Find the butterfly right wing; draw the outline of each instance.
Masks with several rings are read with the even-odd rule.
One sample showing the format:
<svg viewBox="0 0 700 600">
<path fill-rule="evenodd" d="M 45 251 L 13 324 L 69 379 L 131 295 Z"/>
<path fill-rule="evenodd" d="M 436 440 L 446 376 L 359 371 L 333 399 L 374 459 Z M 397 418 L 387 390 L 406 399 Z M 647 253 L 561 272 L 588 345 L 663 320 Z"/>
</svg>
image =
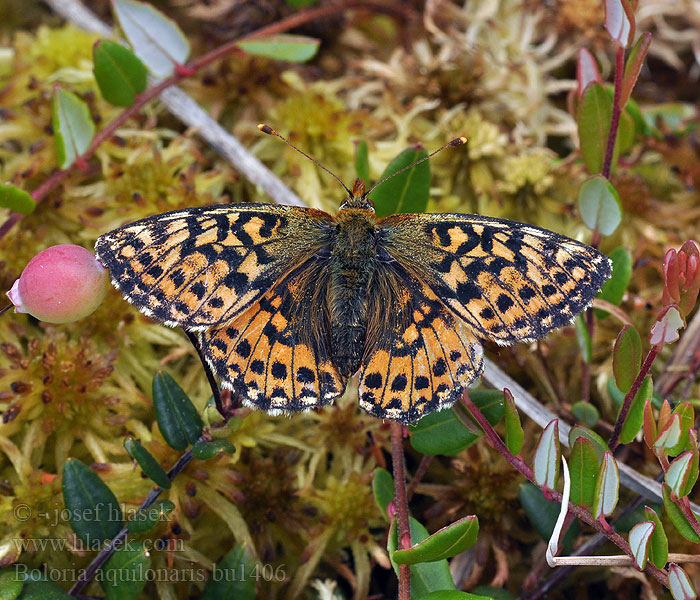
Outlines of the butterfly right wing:
<svg viewBox="0 0 700 600">
<path fill-rule="evenodd" d="M 286 277 L 241 314 L 222 326 L 204 331 L 199 334 L 201 348 L 212 370 L 221 378 L 223 386 L 230 389 L 247 404 L 273 414 L 295 412 L 319 407 L 331 402 L 344 392 L 347 381 L 332 363 L 330 356 L 330 326 L 325 295 L 328 283 L 328 272 L 324 258 L 313 258 Z"/>
<path fill-rule="evenodd" d="M 229 321 L 256 301 L 286 274 L 326 246 L 332 230 L 332 217 L 323 211 L 270 204 L 237 204 L 200 207 L 175 211 L 146 218 L 126 225 L 99 237 L 95 248 L 98 259 L 109 269 L 113 283 L 127 300 L 149 316 L 171 326 L 179 326 L 189 330 L 200 330 Z"/>
</svg>

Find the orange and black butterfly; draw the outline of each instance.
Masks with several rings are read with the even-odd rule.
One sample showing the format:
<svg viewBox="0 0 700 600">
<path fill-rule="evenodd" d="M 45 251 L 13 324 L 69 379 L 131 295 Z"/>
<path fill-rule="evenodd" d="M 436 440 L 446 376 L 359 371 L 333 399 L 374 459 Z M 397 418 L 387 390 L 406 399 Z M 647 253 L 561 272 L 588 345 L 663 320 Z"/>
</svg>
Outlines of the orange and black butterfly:
<svg viewBox="0 0 700 600">
<path fill-rule="evenodd" d="M 516 222 L 466 214 L 399 214 L 378 220 L 360 179 L 334 216 L 316 209 L 266 204 L 221 205 L 179 210 L 130 223 L 97 239 L 96 255 L 109 270 L 114 284 L 129 301 L 153 319 L 197 333 L 204 356 L 216 375 L 247 404 L 274 414 L 312 409 L 326 405 L 343 394 L 348 378 L 359 371 L 360 406 L 374 417 L 412 423 L 431 412 L 451 406 L 482 370 L 483 351 L 479 337 L 505 344 L 541 338 L 551 330 L 566 325 L 590 303 L 611 272 L 609 258 L 594 248 L 544 229 Z"/>
</svg>

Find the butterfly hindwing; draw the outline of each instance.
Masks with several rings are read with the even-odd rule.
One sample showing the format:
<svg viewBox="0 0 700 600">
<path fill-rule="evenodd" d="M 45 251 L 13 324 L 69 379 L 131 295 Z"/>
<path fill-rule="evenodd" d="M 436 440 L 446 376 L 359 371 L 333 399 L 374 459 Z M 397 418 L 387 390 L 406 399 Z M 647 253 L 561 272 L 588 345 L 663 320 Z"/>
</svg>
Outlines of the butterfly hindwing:
<svg viewBox="0 0 700 600">
<path fill-rule="evenodd" d="M 332 217 L 321 211 L 295 207 L 264 204 L 210 206 L 180 210 L 151 217 L 123 226 L 100 237 L 95 245 L 98 259 L 110 270 L 113 283 L 127 299 L 148 315 L 169 325 L 199 330 L 228 321 L 252 304 L 284 275 L 323 247 Z"/>
<path fill-rule="evenodd" d="M 370 296 L 370 310 L 374 304 L 390 317 L 382 320 L 369 340 L 360 375 L 359 394 L 361 407 L 375 417 L 401 421 L 408 424 L 431 412 L 449 407 L 482 371 L 483 349 L 466 323 L 451 314 L 429 287 L 404 272 L 391 272 L 388 267 L 377 278 L 385 280 L 374 288 L 394 291 L 381 297 Z"/>
<path fill-rule="evenodd" d="M 200 333 L 200 342 L 205 356 L 213 370 L 221 379 L 224 386 L 230 389 L 247 404 L 272 413 L 283 413 L 320 407 L 331 402 L 344 392 L 347 380 L 339 374 L 329 355 L 330 331 L 322 297 L 326 282 L 326 270 L 311 260 L 265 294 L 256 302 L 230 322 Z"/>
<path fill-rule="evenodd" d="M 525 224 L 474 215 L 448 214 L 418 214 L 414 215 L 394 215 L 379 222 L 381 244 L 393 259 L 430 286 L 434 293 L 479 336 L 504 344 L 540 338 L 553 329 L 566 325 L 589 304 L 611 272 L 609 259 L 602 253 L 584 244 L 549 231 Z"/>
</svg>

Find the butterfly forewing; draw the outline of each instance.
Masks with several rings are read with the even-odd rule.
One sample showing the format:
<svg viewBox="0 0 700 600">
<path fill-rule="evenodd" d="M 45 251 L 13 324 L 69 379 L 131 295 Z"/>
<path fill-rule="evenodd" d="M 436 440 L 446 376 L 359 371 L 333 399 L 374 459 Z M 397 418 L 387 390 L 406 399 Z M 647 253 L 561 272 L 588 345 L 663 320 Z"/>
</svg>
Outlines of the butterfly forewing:
<svg viewBox="0 0 700 600">
<path fill-rule="evenodd" d="M 604 254 L 584 244 L 549 231 L 525 224 L 473 215 L 449 214 L 393 215 L 380 221 L 380 236 L 382 247 L 409 272 L 427 284 L 441 301 L 469 325 L 477 335 L 504 344 L 541 338 L 550 330 L 567 324 L 591 302 L 603 283 L 610 275 L 610 261 Z"/>
<path fill-rule="evenodd" d="M 439 300 L 429 287 L 399 269 L 386 266 L 381 268 L 376 278 L 385 280 L 371 291 L 370 308 L 374 306 L 390 316 L 380 321 L 378 334 L 365 356 L 360 374 L 359 388 L 360 404 L 369 413 L 376 417 L 400 421 L 407 424 L 415 421 L 426 414 L 452 405 L 466 388 L 482 371 L 483 348 L 466 323 L 455 317 Z M 387 298 L 374 295 L 378 289 L 397 290 Z"/>
<path fill-rule="evenodd" d="M 225 205 L 186 209 L 154 216 L 124 226 L 100 237 L 96 244 L 96 252 L 99 259 L 110 271 L 113 282 L 126 298 L 146 314 L 169 325 L 193 329 L 202 329 L 229 321 L 257 300 L 288 272 L 304 262 L 326 244 L 332 216 L 317 210 L 265 204 Z"/>
</svg>

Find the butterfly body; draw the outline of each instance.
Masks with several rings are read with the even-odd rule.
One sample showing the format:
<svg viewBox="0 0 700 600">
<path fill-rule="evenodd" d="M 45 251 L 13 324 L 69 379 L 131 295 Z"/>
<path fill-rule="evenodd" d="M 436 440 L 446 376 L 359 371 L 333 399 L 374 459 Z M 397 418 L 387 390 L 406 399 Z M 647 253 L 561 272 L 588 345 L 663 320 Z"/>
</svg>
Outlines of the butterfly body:
<svg viewBox="0 0 700 600">
<path fill-rule="evenodd" d="M 479 337 L 505 344 L 542 338 L 549 330 L 566 325 L 589 304 L 610 273 L 610 259 L 595 249 L 555 233 L 520 223 L 467 214 L 401 214 L 377 220 L 371 201 L 365 197 L 364 186 L 357 184 L 335 217 L 319 210 L 264 204 L 223 205 L 187 209 L 149 217 L 107 233 L 97 241 L 96 252 L 124 296 L 146 314 L 169 325 L 197 332 L 204 356 L 221 383 L 248 404 L 274 414 L 319 408 L 343 394 L 349 377 L 359 371 L 358 389 L 361 407 L 376 417 L 411 423 L 430 412 L 450 406 L 482 371 L 483 353 Z"/>
</svg>

